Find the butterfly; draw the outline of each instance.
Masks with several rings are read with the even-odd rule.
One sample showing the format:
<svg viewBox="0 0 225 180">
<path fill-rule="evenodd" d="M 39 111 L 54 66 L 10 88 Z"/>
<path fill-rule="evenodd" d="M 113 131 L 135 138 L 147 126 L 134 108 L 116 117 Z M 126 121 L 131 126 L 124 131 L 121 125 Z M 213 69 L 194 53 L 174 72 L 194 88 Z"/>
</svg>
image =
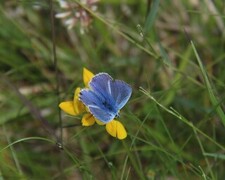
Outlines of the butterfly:
<svg viewBox="0 0 225 180">
<path fill-rule="evenodd" d="M 92 115 L 96 118 L 104 123 L 107 123 L 114 119 L 114 118 L 119 116 L 119 112 L 122 107 L 126 104 L 130 97 L 132 92 L 130 85 L 129 85 L 123 81 L 119 80 L 113 80 L 113 79 L 109 74 L 105 73 L 98 73 L 93 77 L 89 83 L 89 89 L 86 88 L 81 90 L 79 96 L 80 101 L 87 107 Z"/>
</svg>

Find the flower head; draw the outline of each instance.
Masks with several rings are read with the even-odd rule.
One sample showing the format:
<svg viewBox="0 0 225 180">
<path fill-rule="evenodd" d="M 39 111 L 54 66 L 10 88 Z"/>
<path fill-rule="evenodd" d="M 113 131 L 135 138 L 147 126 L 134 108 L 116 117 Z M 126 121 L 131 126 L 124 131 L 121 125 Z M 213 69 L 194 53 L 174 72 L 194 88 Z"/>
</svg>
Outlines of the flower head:
<svg viewBox="0 0 225 180">
<path fill-rule="evenodd" d="M 81 120 L 82 126 L 91 126 L 95 124 L 95 122 L 99 125 L 105 125 L 106 129 L 107 132 L 112 136 L 117 138 L 121 140 L 126 138 L 127 137 L 127 133 L 122 123 L 117 120 L 114 120 L 114 119 L 106 123 L 94 117 L 87 106 L 85 106 L 83 102 L 79 100 L 79 95 L 81 91 L 81 88 L 79 87 L 75 88 L 74 97 L 72 101 L 65 101 L 60 103 L 59 106 L 61 109 L 62 110 L 68 114 L 73 115 L 71 116 L 83 115 Z M 94 76 L 94 74 L 87 69 L 85 67 L 83 70 L 83 80 L 85 87 L 85 88 L 89 89 L 89 83 L 92 79 Z"/>
<path fill-rule="evenodd" d="M 59 18 L 63 19 L 64 24 L 70 29 L 74 27 L 77 23 L 80 23 L 80 30 L 82 34 L 83 34 L 86 29 L 88 28 L 92 21 L 92 18 L 89 12 L 82 7 L 78 4 L 74 2 L 68 2 L 65 0 L 58 0 L 59 4 L 61 8 L 66 10 L 67 11 L 56 14 L 56 17 Z M 80 3 L 89 9 L 93 11 L 96 11 L 97 9 L 97 5 L 96 5 L 99 0 L 81 0 Z"/>
</svg>

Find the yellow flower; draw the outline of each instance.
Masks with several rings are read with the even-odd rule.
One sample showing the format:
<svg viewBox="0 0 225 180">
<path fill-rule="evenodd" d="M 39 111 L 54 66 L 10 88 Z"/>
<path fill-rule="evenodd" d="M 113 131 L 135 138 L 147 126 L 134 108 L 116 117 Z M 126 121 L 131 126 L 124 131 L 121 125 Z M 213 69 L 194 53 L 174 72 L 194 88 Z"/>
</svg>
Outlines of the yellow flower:
<svg viewBox="0 0 225 180">
<path fill-rule="evenodd" d="M 95 124 L 95 122 L 99 125 L 106 125 L 106 131 L 112 136 L 117 138 L 121 140 L 126 138 L 127 137 L 127 133 L 123 125 L 119 121 L 115 120 L 113 120 L 106 124 L 97 119 L 89 112 L 87 107 L 79 100 L 79 94 L 81 90 L 80 86 L 75 89 L 73 101 L 65 101 L 60 103 L 59 106 L 61 109 L 62 110 L 66 113 L 73 116 L 81 115 L 83 114 L 81 122 L 82 124 L 82 126 L 91 126 Z M 92 72 L 85 68 L 83 68 L 83 81 L 86 88 L 89 88 L 89 83 L 94 76 L 94 75 Z"/>
<path fill-rule="evenodd" d="M 88 84 L 94 76 L 94 74 L 92 72 L 85 68 L 83 68 L 83 80 L 85 87 L 88 87 L 90 85 Z"/>
<path fill-rule="evenodd" d="M 127 136 L 127 133 L 123 125 L 119 121 L 115 120 L 112 121 L 106 124 L 106 131 L 112 136 L 122 140 L 123 138 L 124 140 Z"/>
</svg>

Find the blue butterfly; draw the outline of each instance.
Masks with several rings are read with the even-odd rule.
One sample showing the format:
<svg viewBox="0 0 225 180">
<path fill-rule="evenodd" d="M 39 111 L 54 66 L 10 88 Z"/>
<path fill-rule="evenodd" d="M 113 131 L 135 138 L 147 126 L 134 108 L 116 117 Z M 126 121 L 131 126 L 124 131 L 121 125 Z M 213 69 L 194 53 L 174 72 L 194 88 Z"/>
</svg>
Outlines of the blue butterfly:
<svg viewBox="0 0 225 180">
<path fill-rule="evenodd" d="M 130 85 L 129 85 L 123 81 L 119 80 L 113 80 L 111 76 L 109 74 L 105 73 L 99 73 L 94 76 L 89 83 L 89 85 L 90 89 L 82 89 L 79 95 L 79 99 L 82 101 L 85 106 L 87 106 L 91 114 L 96 118 L 104 123 L 107 123 L 115 118 L 119 116 L 119 110 L 126 104 L 130 97 L 132 92 Z"/>
</svg>

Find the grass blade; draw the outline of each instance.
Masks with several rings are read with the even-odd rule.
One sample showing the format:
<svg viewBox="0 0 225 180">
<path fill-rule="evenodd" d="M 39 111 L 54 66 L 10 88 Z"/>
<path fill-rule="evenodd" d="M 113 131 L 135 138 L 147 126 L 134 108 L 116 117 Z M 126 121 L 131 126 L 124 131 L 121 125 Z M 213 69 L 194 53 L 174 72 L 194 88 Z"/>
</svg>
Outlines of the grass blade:
<svg viewBox="0 0 225 180">
<path fill-rule="evenodd" d="M 145 24 L 144 31 L 146 35 L 148 32 L 149 32 L 153 25 L 156 17 L 156 15 L 158 11 L 159 3 L 161 1 L 157 0 L 154 0 L 151 6 L 151 8 L 148 14 Z"/>
<path fill-rule="evenodd" d="M 212 104 L 215 108 L 217 113 L 220 118 L 223 125 L 225 126 L 225 115 L 220 105 L 220 103 L 214 94 L 213 89 L 211 85 L 206 71 L 202 63 L 197 51 L 193 42 L 191 40 L 191 45 L 193 49 L 199 65 L 201 71 L 206 85 L 206 87 L 208 91 L 209 97 Z"/>
</svg>

